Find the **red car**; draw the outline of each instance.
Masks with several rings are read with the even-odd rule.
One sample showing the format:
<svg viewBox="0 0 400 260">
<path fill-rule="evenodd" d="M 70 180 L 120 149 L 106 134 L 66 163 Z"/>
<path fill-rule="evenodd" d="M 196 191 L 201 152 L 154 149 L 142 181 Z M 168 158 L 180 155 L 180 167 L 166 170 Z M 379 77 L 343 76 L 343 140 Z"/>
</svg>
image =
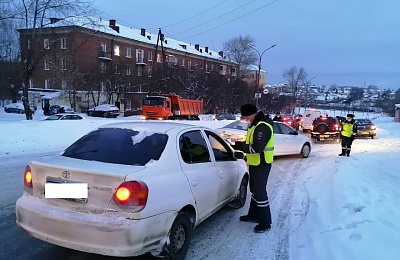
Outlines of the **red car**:
<svg viewBox="0 0 400 260">
<path fill-rule="evenodd" d="M 291 115 L 284 115 L 280 116 L 282 117 L 282 122 L 285 123 L 293 128 L 297 130 L 299 130 L 300 124 L 300 120 L 299 120 L 293 116 Z"/>
</svg>

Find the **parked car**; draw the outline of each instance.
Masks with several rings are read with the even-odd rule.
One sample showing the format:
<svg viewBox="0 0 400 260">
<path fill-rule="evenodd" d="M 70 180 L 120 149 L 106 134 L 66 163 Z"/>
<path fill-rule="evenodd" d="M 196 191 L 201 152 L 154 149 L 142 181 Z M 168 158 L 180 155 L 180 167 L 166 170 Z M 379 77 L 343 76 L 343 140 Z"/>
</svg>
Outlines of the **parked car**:
<svg viewBox="0 0 400 260">
<path fill-rule="evenodd" d="M 222 114 L 217 114 L 216 116 L 216 120 L 236 120 L 236 119 L 235 115 L 227 113 L 220 113 Z"/>
<path fill-rule="evenodd" d="M 370 119 L 355 119 L 357 127 L 357 130 L 356 137 L 371 137 L 372 139 L 376 138 L 376 128 L 375 124 L 372 123 Z"/>
<path fill-rule="evenodd" d="M 297 131 L 291 127 L 284 123 L 278 122 L 275 121 L 273 125 L 274 139 L 274 156 L 280 156 L 285 155 L 298 154 L 305 158 L 309 156 L 311 149 L 311 142 L 309 138 L 303 135 L 299 135 Z M 229 124 L 222 128 L 219 128 L 215 130 L 222 138 L 226 140 L 229 144 L 234 145 L 236 141 L 246 142 L 247 134 L 248 123 L 244 121 L 236 121 Z"/>
<path fill-rule="evenodd" d="M 183 259 L 188 249 L 190 239 L 196 226 L 227 203 L 238 208 L 245 204 L 249 177 L 243 153 L 232 149 L 218 134 L 208 128 L 176 123 L 162 122 L 132 122 L 105 125 L 85 135 L 70 146 L 61 154 L 30 162 L 26 168 L 24 182 L 24 193 L 16 203 L 16 221 L 18 226 L 32 236 L 50 243 L 75 250 L 112 256 L 135 256 L 149 252 L 166 255 L 171 259 Z M 67 191 L 73 184 L 83 184 L 80 190 L 75 191 L 84 194 L 78 196 L 73 193 L 66 193 L 62 196 L 53 191 L 55 184 Z"/>
<path fill-rule="evenodd" d="M 49 107 L 49 115 L 52 115 L 60 113 L 74 113 L 74 109 L 70 107 L 62 105 L 53 105 Z M 62 107 L 64 110 L 64 112 L 62 112 Z"/>
<path fill-rule="evenodd" d="M 93 117 L 99 117 L 112 118 L 116 118 L 119 114 L 119 109 L 115 105 L 107 104 L 104 104 L 100 105 L 88 110 L 87 115 Z"/>
<path fill-rule="evenodd" d="M 4 107 L 4 111 L 7 113 L 12 113 L 25 114 L 25 108 L 23 104 L 24 103 L 10 103 Z M 30 108 L 33 114 L 35 113 L 35 111 L 34 107 L 31 106 Z"/>
<path fill-rule="evenodd" d="M 64 113 L 62 114 L 55 114 L 48 117 L 44 120 L 80 120 L 85 119 L 81 116 L 76 114 L 72 114 Z"/>
<path fill-rule="evenodd" d="M 320 116 L 314 120 L 310 128 L 311 132 L 311 138 L 314 138 L 315 141 L 319 141 L 322 139 L 333 139 L 337 141 L 338 142 L 340 142 L 340 134 L 342 127 L 340 123 L 337 118 L 333 117 L 324 116 Z"/>
</svg>

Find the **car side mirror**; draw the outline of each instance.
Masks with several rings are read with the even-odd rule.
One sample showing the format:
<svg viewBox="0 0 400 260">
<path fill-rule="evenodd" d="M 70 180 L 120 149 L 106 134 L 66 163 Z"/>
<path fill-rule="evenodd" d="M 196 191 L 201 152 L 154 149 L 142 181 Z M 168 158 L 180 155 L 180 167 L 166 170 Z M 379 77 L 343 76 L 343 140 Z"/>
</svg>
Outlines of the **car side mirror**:
<svg viewBox="0 0 400 260">
<path fill-rule="evenodd" d="M 245 156 L 244 152 L 237 150 L 235 150 L 234 153 L 235 158 L 238 159 L 243 159 L 244 161 Z"/>
</svg>

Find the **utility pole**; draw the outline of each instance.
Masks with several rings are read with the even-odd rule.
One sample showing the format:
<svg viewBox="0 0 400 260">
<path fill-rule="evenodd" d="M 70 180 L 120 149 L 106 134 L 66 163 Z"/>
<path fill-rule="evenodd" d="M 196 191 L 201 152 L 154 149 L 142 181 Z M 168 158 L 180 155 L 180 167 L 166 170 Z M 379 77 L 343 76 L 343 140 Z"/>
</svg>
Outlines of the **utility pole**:
<svg viewBox="0 0 400 260">
<path fill-rule="evenodd" d="M 259 82 L 260 78 L 261 64 L 263 54 L 268 50 L 276 46 L 276 44 L 273 45 L 266 49 L 260 54 L 260 52 L 252 46 L 250 44 L 249 47 L 255 50 L 259 56 L 258 72 L 258 74 L 256 70 L 256 74 L 257 90 L 256 99 L 256 106 L 258 109 L 258 101 L 260 93 L 259 92 L 260 85 Z"/>
</svg>

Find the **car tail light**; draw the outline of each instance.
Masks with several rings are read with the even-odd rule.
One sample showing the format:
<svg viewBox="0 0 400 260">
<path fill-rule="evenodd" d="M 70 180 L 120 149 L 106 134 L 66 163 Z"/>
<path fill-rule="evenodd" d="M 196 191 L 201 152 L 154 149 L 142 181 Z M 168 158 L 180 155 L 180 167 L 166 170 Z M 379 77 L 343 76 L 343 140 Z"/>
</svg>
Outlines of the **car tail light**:
<svg viewBox="0 0 400 260">
<path fill-rule="evenodd" d="M 337 124 L 334 125 L 335 129 L 335 130 L 339 130 L 339 125 Z"/>
<path fill-rule="evenodd" d="M 314 125 L 311 125 L 310 128 L 312 132 L 314 129 Z"/>
<path fill-rule="evenodd" d="M 138 181 L 129 181 L 121 184 L 116 190 L 113 198 L 116 203 L 121 206 L 139 206 L 143 208 L 146 205 L 148 197 L 148 188 L 146 184 L 142 182 Z"/>
<path fill-rule="evenodd" d="M 29 193 L 32 194 L 33 194 L 33 189 L 32 174 L 30 166 L 28 165 L 25 170 L 24 177 L 24 190 Z"/>
<path fill-rule="evenodd" d="M 282 119 L 285 121 L 288 119 L 285 117 Z"/>
<path fill-rule="evenodd" d="M 288 121 L 287 124 L 291 125 L 293 123 L 290 121 Z"/>
<path fill-rule="evenodd" d="M 321 117 L 321 120 L 327 120 L 327 117 Z"/>
</svg>

